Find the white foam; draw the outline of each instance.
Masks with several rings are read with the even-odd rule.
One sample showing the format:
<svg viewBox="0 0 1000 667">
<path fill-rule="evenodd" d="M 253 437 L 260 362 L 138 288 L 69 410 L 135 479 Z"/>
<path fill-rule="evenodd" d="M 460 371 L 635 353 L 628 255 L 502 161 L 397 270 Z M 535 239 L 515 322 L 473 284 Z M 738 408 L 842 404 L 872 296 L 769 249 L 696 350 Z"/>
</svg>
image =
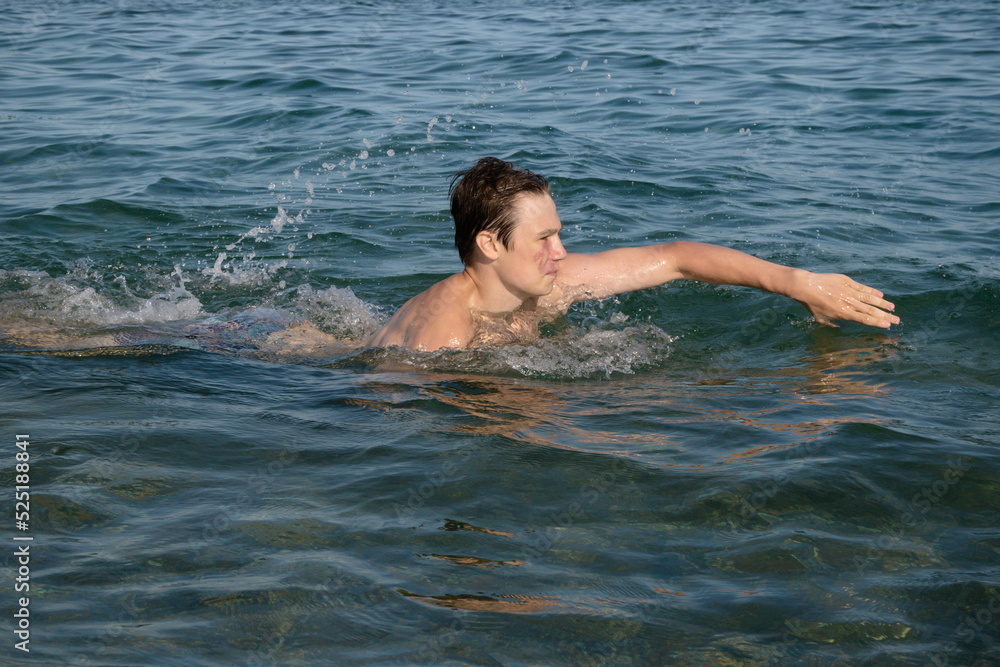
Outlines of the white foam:
<svg viewBox="0 0 1000 667">
<path fill-rule="evenodd" d="M 358 298 L 350 287 L 340 288 L 334 286 L 321 290 L 316 290 L 308 285 L 301 285 L 296 290 L 296 296 L 293 302 L 293 308 L 307 317 L 316 324 L 328 330 L 333 334 L 358 339 L 370 336 L 378 331 L 387 319 L 378 308 Z"/>
<path fill-rule="evenodd" d="M 505 366 L 527 376 L 541 375 L 573 378 L 596 377 L 609 377 L 614 373 L 633 374 L 641 369 L 657 365 L 668 359 L 674 338 L 653 325 L 637 325 L 618 330 L 593 327 L 581 336 L 577 330 L 552 338 L 542 339 L 530 345 L 512 345 L 497 349 L 495 353 L 497 360 Z"/>
<path fill-rule="evenodd" d="M 197 318 L 205 315 L 200 300 L 188 291 L 179 268 L 175 268 L 178 284 L 146 298 L 136 297 L 127 292 L 124 299 L 114 300 L 97 292 L 94 287 L 77 285 L 71 280 L 53 278 L 47 272 L 12 272 L 0 271 L 0 280 L 14 275 L 27 283 L 27 287 L 19 292 L 4 294 L 3 318 L 27 320 L 41 318 L 62 326 L 106 326 L 123 324 L 154 323 Z"/>
<path fill-rule="evenodd" d="M 651 324 L 642 324 L 616 329 L 608 326 L 628 318 L 623 315 L 585 329 L 575 328 L 553 337 L 539 339 L 530 343 L 508 345 L 500 347 L 488 347 L 465 351 L 443 350 L 430 354 L 396 348 L 376 352 L 376 357 L 430 370 L 504 375 L 513 373 L 522 376 L 573 379 L 609 379 L 615 374 L 632 374 L 664 364 L 671 354 L 674 338 Z"/>
</svg>

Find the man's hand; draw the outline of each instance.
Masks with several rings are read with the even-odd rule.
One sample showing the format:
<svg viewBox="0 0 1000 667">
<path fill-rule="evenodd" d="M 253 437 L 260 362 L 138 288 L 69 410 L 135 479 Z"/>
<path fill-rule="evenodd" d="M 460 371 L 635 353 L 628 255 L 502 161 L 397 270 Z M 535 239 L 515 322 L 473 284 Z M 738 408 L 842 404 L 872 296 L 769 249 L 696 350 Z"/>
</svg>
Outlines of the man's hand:
<svg viewBox="0 0 1000 667">
<path fill-rule="evenodd" d="M 843 274 L 819 274 L 796 269 L 788 295 L 802 303 L 811 313 L 818 323 L 836 327 L 834 320 L 852 321 L 875 327 L 888 328 L 893 324 L 900 324 L 900 318 L 888 312 L 894 310 L 894 304 L 883 299 L 883 293 L 873 288 L 860 284 Z"/>
</svg>

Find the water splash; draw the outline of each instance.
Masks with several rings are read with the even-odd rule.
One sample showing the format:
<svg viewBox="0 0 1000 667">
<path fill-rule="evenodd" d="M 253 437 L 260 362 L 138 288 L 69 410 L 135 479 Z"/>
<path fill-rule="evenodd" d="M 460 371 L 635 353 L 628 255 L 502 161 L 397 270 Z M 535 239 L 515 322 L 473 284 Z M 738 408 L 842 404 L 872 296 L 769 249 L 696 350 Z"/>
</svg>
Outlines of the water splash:
<svg viewBox="0 0 1000 667">
<path fill-rule="evenodd" d="M 617 328 L 614 323 L 628 318 L 622 316 L 607 319 L 587 327 L 572 327 L 554 336 L 539 339 L 530 343 L 458 351 L 448 350 L 426 353 L 396 348 L 368 351 L 365 362 L 377 367 L 403 365 L 434 372 L 457 372 L 475 374 L 528 377 L 542 379 L 609 379 L 616 375 L 630 375 L 661 366 L 670 358 L 674 338 L 654 325 L 639 324 Z"/>
<path fill-rule="evenodd" d="M 123 276 L 118 277 L 111 283 L 121 285 L 123 293 L 114 298 L 100 292 L 92 286 L 77 284 L 72 274 L 57 279 L 43 271 L 0 271 L 1 296 L 0 317 L 3 321 L 22 321 L 34 319 L 65 327 L 87 327 L 145 323 L 156 323 L 197 318 L 205 315 L 201 301 L 187 289 L 180 267 L 176 266 L 171 276 L 176 277 L 177 283 L 146 298 L 136 296 L 131 293 Z"/>
<path fill-rule="evenodd" d="M 529 377 L 592 378 L 610 378 L 614 373 L 630 374 L 663 364 L 670 355 L 673 338 L 653 325 L 644 324 L 616 330 L 594 326 L 580 335 L 579 331 L 572 331 L 557 337 L 542 339 L 530 345 L 513 345 L 494 350 L 493 354 L 497 370 L 508 368 Z"/>
<path fill-rule="evenodd" d="M 316 290 L 308 285 L 302 285 L 295 289 L 295 297 L 291 305 L 293 311 L 302 315 L 328 333 L 337 336 L 359 340 L 369 337 L 378 331 L 387 319 L 379 308 L 358 298 L 350 287 L 340 288 L 334 286 L 321 290 Z"/>
</svg>

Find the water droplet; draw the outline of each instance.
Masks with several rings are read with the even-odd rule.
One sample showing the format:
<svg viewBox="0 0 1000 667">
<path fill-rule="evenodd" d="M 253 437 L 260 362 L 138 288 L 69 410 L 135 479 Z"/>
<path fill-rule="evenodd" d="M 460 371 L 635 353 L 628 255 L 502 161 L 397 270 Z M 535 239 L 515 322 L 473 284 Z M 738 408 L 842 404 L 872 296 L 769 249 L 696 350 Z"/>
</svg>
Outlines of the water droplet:
<svg viewBox="0 0 1000 667">
<path fill-rule="evenodd" d="M 676 88 L 671 88 L 669 92 L 670 95 L 673 96 L 676 94 Z"/>
<path fill-rule="evenodd" d="M 388 157 L 392 157 L 395 155 L 395 151 L 392 149 L 388 149 L 386 153 Z"/>
<path fill-rule="evenodd" d="M 574 67 L 572 66 L 568 66 L 567 68 L 569 72 L 574 72 Z"/>
<path fill-rule="evenodd" d="M 362 150 L 358 157 L 363 160 L 368 158 L 369 154 L 367 150 Z"/>
<path fill-rule="evenodd" d="M 581 64 L 581 70 L 582 70 L 586 69 L 589 63 L 589 61 L 588 60 L 584 60 Z"/>
</svg>

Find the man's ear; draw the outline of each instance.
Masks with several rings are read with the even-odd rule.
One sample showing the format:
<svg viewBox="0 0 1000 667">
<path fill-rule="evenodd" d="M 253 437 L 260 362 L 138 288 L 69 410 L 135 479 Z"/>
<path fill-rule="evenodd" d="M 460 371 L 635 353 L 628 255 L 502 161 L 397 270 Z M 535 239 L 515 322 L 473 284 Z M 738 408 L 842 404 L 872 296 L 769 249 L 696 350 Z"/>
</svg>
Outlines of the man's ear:
<svg viewBox="0 0 1000 667">
<path fill-rule="evenodd" d="M 500 251 L 500 243 L 496 235 L 490 231 L 483 230 L 478 233 L 475 238 L 475 243 L 482 253 L 486 257 L 490 260 L 495 260 L 499 257 Z"/>
</svg>

